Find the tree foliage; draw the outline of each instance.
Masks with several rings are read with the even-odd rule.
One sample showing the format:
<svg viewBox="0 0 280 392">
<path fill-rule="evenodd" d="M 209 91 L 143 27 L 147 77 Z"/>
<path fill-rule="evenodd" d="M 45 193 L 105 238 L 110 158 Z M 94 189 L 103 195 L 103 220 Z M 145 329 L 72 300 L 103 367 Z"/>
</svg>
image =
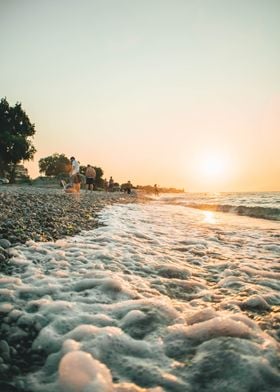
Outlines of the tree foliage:
<svg viewBox="0 0 280 392">
<path fill-rule="evenodd" d="M 71 163 L 69 159 L 63 154 L 54 153 L 50 156 L 43 158 L 39 159 L 39 172 L 47 176 L 64 177 L 64 175 L 69 175 L 71 168 Z M 93 166 L 96 172 L 96 176 L 95 183 L 97 187 L 103 187 L 103 180 L 102 178 L 103 174 L 103 170 L 99 167 Z M 87 166 L 80 165 L 80 174 L 85 175 L 86 170 Z"/>
<path fill-rule="evenodd" d="M 67 174 L 70 172 L 71 168 L 71 163 L 69 159 L 63 154 L 60 154 L 56 153 L 52 155 L 44 158 L 39 159 L 39 173 L 43 173 L 47 176 L 57 176 L 61 174 Z"/>
<path fill-rule="evenodd" d="M 10 182 L 14 182 L 15 178 L 15 171 L 16 165 L 20 163 L 21 160 L 28 160 L 32 159 L 36 151 L 35 147 L 33 146 L 31 138 L 33 138 L 35 133 L 35 125 L 30 122 L 29 118 L 21 106 L 21 103 L 16 103 L 15 106 L 10 106 L 6 98 L 2 98 L 0 102 L 0 175 L 8 175 Z"/>
</svg>

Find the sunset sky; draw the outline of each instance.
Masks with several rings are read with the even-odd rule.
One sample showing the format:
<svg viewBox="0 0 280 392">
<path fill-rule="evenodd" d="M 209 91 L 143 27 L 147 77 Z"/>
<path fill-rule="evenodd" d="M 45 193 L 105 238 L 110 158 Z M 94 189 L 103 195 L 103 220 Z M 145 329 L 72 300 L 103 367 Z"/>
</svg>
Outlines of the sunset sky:
<svg viewBox="0 0 280 392">
<path fill-rule="evenodd" d="M 5 96 L 12 106 L 19 100 L 36 128 L 34 143 L 37 150 L 34 161 L 25 165 L 33 178 L 38 175 L 38 160 L 54 153 L 64 153 L 69 157 L 73 155 L 83 164 L 91 164 L 102 167 L 107 178 L 111 176 L 120 183 L 129 180 L 135 185 L 155 184 L 183 188 L 188 191 L 259 191 L 280 190 L 280 0 L 8 0 L 0 0 L 0 51 L 1 55 L 0 98 Z"/>
</svg>

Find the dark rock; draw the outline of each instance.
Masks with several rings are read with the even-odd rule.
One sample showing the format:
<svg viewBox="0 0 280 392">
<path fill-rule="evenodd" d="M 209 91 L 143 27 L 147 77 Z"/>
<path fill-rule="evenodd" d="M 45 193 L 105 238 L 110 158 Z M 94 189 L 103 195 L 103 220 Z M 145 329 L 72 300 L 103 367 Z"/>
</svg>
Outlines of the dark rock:
<svg viewBox="0 0 280 392">
<path fill-rule="evenodd" d="M 9 240 L 5 239 L 1 238 L 3 239 L 0 239 L 0 246 L 5 249 L 9 248 L 10 246 L 11 248 L 11 242 Z"/>
<path fill-rule="evenodd" d="M 3 359 L 8 362 L 10 362 L 10 348 L 8 344 L 5 340 L 1 340 L 0 343 L 0 354 Z"/>
</svg>

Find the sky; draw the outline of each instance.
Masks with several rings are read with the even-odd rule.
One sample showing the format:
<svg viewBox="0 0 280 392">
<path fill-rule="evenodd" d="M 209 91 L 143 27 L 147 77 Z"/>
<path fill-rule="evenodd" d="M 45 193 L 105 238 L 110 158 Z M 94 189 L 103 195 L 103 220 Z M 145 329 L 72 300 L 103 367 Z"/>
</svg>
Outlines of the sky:
<svg viewBox="0 0 280 392">
<path fill-rule="evenodd" d="M 134 185 L 158 184 L 158 186 L 183 188 L 187 191 L 280 191 L 280 1 L 276 0 L 11 0 L 0 0 L 0 97 L 6 97 L 12 106 L 19 101 L 37 130 L 33 142 L 37 150 L 33 162 L 25 163 L 32 178 L 39 175 L 38 159 L 57 153 L 73 156 L 83 165 L 90 164 L 101 167 L 105 178 L 111 176 L 120 183 L 130 180 Z"/>
</svg>

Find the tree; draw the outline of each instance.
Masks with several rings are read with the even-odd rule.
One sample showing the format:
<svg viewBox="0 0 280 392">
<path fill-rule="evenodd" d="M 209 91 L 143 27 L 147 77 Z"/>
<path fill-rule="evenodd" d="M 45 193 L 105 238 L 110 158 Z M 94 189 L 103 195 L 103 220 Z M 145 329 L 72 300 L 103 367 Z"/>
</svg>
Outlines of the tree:
<svg viewBox="0 0 280 392">
<path fill-rule="evenodd" d="M 103 188 L 103 181 L 102 177 L 104 173 L 103 174 L 103 170 L 99 167 L 94 167 L 94 168 L 96 172 L 96 178 L 95 183 L 96 181 L 96 186 L 102 186 Z"/>
<path fill-rule="evenodd" d="M 46 176 L 57 176 L 61 174 L 67 174 L 70 172 L 71 168 L 71 163 L 69 159 L 63 154 L 60 154 L 56 153 L 52 155 L 44 158 L 39 159 L 39 172 L 41 173 L 45 173 Z"/>
<path fill-rule="evenodd" d="M 10 106 L 6 98 L 2 98 L 0 102 L 0 175 L 8 175 L 10 182 L 15 182 L 15 173 L 16 165 L 20 163 L 21 160 L 32 160 L 36 151 L 30 139 L 34 137 L 35 131 L 35 125 L 30 122 L 29 118 L 21 106 L 21 103 L 16 103 L 15 106 Z"/>
</svg>

